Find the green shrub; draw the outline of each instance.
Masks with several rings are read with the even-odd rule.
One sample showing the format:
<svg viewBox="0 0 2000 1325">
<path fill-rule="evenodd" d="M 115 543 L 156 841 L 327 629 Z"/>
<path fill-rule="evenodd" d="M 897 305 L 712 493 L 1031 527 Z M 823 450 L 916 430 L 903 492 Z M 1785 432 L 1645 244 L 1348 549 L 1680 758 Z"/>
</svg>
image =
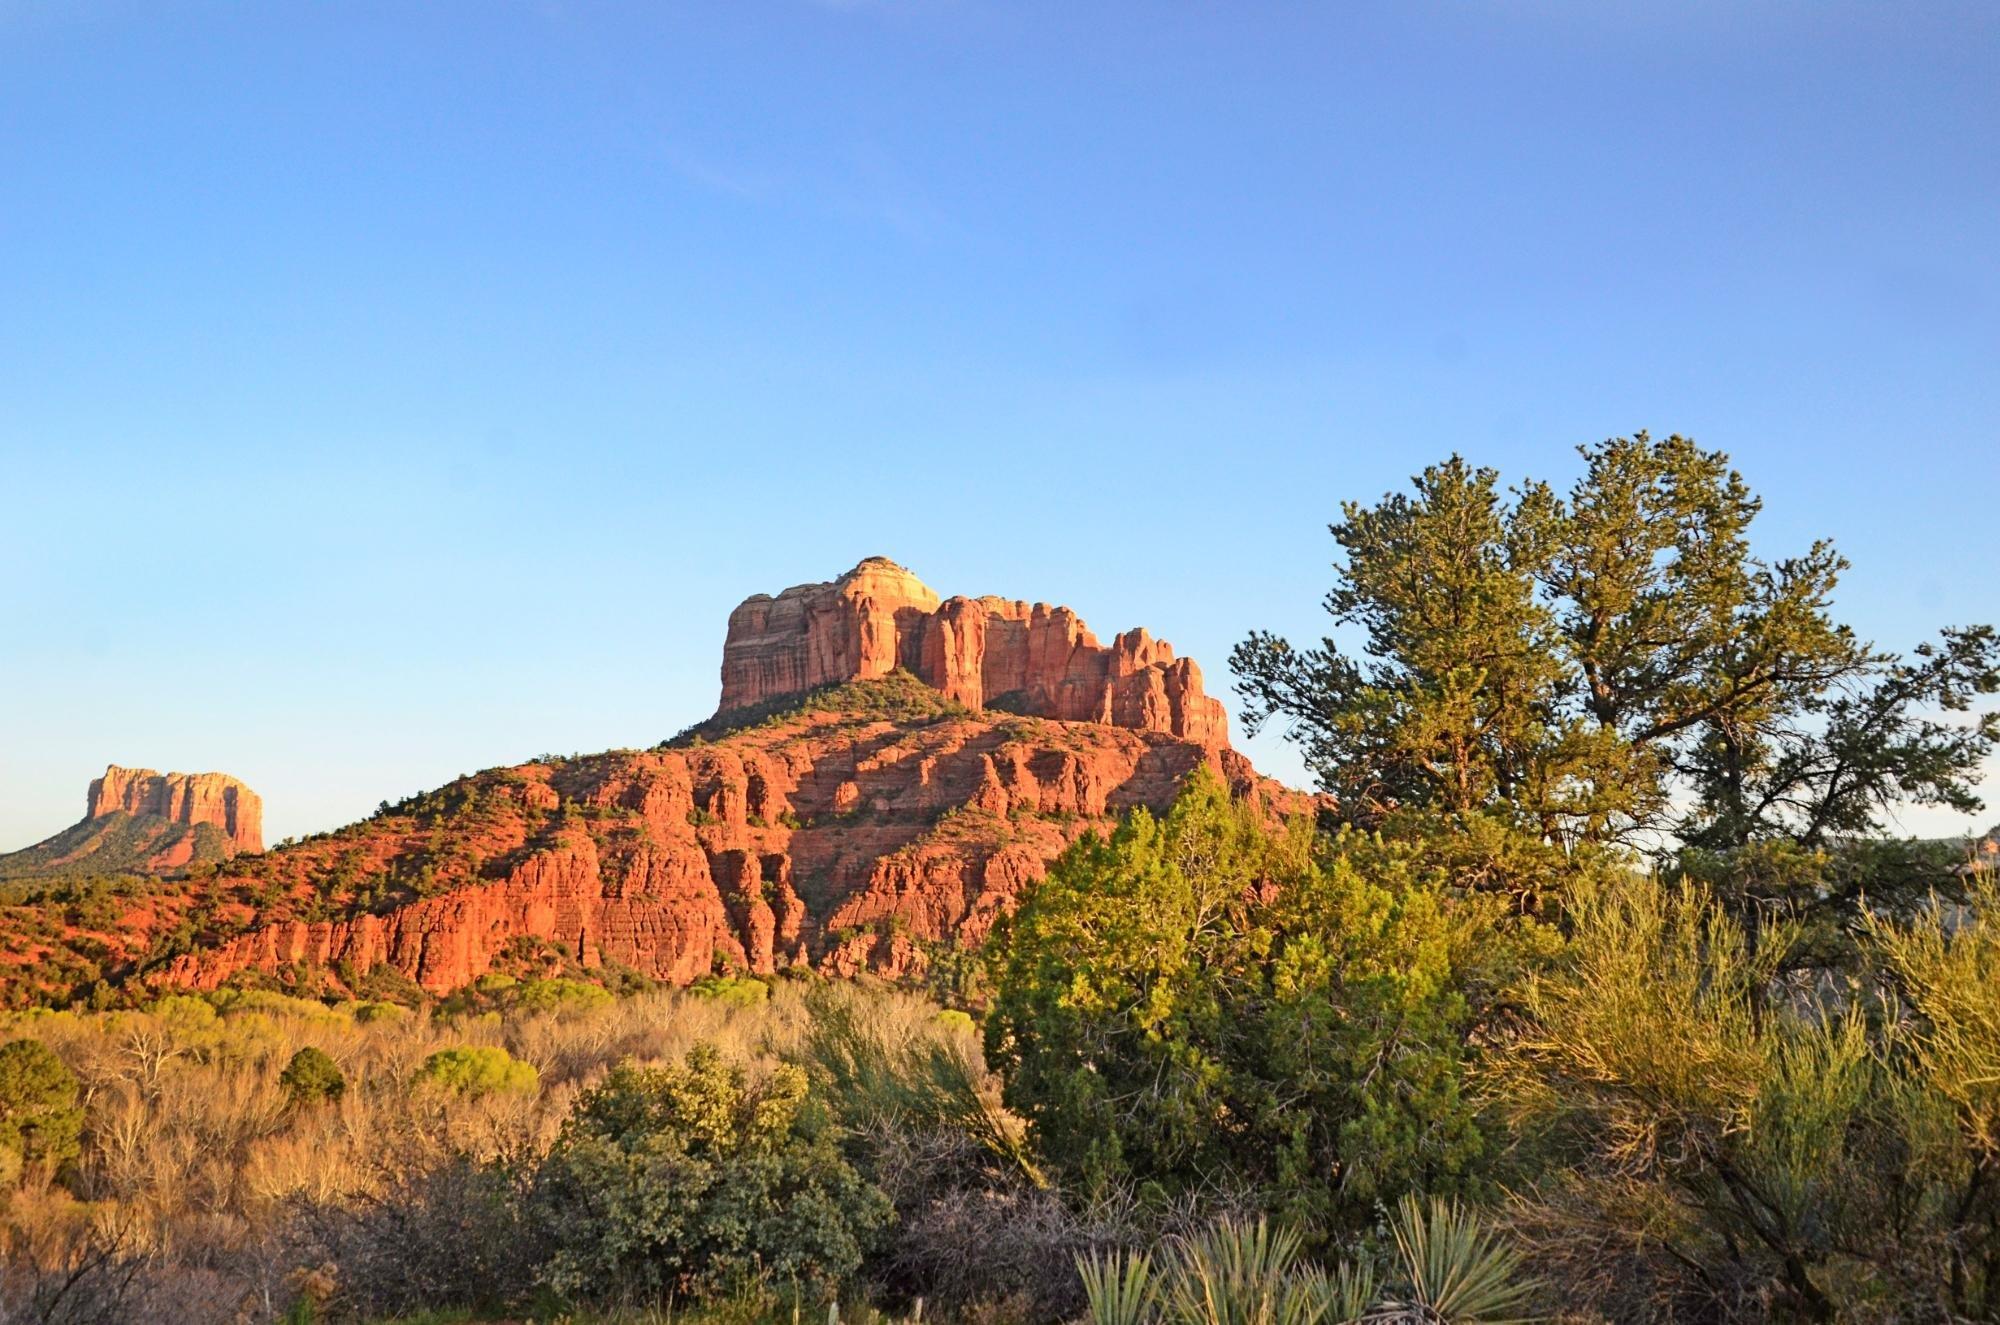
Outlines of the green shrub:
<svg viewBox="0 0 2000 1325">
<path fill-rule="evenodd" d="M 460 1046 L 432 1053 L 417 1072 L 417 1083 L 468 1095 L 478 1095 L 502 1092 L 532 1093 L 539 1087 L 539 1073 L 533 1065 L 514 1059 L 504 1048 Z"/>
<path fill-rule="evenodd" d="M 515 1005 L 526 1010 L 549 1013 L 588 1011 L 610 1005 L 614 996 L 601 986 L 568 978 L 533 979 L 520 985 L 514 995 Z"/>
<path fill-rule="evenodd" d="M 294 1105 L 306 1106 L 338 1099 L 344 1092 L 347 1084 L 344 1076 L 332 1058 L 317 1047 L 307 1046 L 296 1052 L 280 1075 L 280 1082 Z"/>
<path fill-rule="evenodd" d="M 54 1166 L 77 1156 L 84 1114 L 78 1103 L 79 1083 L 73 1072 L 42 1041 L 24 1038 L 0 1046 L 0 1163 L 17 1172 L 28 1164 L 42 1163 Z"/>
<path fill-rule="evenodd" d="M 1416 852 L 1358 834 L 1317 843 L 1307 823 L 1273 826 L 1203 769 L 1164 818 L 1136 810 L 1107 841 L 1089 835 L 1068 849 L 996 934 L 995 995 L 987 1029 L 987 1057 L 1006 1074 L 1006 1103 L 1027 1118 L 1040 1151 L 1086 1191 L 1136 1184 L 1177 1195 L 1200 1194 L 1220 1174 L 1249 1187 L 1267 1209 L 1321 1238 L 1373 1226 L 1378 1206 L 1414 1189 L 1449 1191 L 1482 1182 L 1489 1152 L 1466 1079 L 1474 1027 L 1472 997 L 1513 948 L 1489 898 L 1456 896 Z"/>
<path fill-rule="evenodd" d="M 769 995 L 769 986 L 759 979 L 742 976 L 719 976 L 711 975 L 694 982 L 689 991 L 698 996 L 711 999 L 732 1007 L 755 1007 L 765 1002 Z"/>
<path fill-rule="evenodd" d="M 811 1101 L 804 1072 L 786 1065 L 755 1081 L 709 1046 L 698 1045 L 681 1061 L 658 1069 L 623 1065 L 579 1101 L 538 1175 L 535 1198 L 539 1222 L 555 1245 L 546 1275 L 552 1288 L 571 1297 L 712 1301 L 760 1283 L 796 1285 L 826 1296 L 857 1269 L 873 1236 L 889 1217 L 888 1202 L 842 1157 L 824 1110 Z"/>
</svg>

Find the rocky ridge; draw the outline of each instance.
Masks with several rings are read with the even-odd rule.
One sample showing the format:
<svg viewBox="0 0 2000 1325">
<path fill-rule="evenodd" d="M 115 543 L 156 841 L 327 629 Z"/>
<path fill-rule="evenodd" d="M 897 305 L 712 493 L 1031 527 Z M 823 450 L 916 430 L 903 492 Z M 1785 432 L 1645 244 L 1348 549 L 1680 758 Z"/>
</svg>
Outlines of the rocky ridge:
<svg viewBox="0 0 2000 1325">
<path fill-rule="evenodd" d="M 682 984 L 720 970 L 764 975 L 795 965 L 837 975 L 921 976 L 947 954 L 979 943 L 995 919 L 1072 839 L 1138 805 L 1165 807 L 1188 774 L 1201 765 L 1276 808 L 1302 806 L 1305 800 L 1258 776 L 1236 752 L 1155 732 L 970 710 L 899 674 L 850 686 L 715 741 L 490 770 L 392 808 L 361 825 L 271 853 L 248 877 L 217 880 L 238 897 L 275 894 L 294 903 L 339 878 L 361 885 L 346 916 L 269 919 L 174 959 L 152 977 L 158 984 L 211 988 L 241 971 L 333 970 L 355 984 L 383 967 L 433 992 L 447 992 L 520 958 L 630 968 L 652 978 Z"/>
</svg>

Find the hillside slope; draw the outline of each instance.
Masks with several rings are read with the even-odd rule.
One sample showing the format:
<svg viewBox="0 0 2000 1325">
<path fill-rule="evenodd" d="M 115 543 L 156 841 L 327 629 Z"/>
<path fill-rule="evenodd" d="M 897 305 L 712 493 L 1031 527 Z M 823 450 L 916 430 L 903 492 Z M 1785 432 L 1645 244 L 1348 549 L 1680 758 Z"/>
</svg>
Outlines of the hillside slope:
<svg viewBox="0 0 2000 1325">
<path fill-rule="evenodd" d="M 166 773 L 112 766 L 89 784 L 84 818 L 46 840 L 16 852 L 0 854 L 0 879 L 127 873 L 164 873 L 261 850 L 261 799 L 239 780 L 221 773 Z"/>
<path fill-rule="evenodd" d="M 964 709 L 905 675 L 841 686 L 751 725 L 649 751 L 624 751 L 489 770 L 389 808 L 364 823 L 221 870 L 209 884 L 192 946 L 148 975 L 154 984 L 210 987 L 246 969 L 276 975 L 301 967 L 331 972 L 345 986 L 384 968 L 434 993 L 457 989 L 511 956 L 625 967 L 678 984 L 721 970 L 766 973 L 798 963 L 836 974 L 920 975 L 940 953 L 980 941 L 996 917 L 1068 842 L 1136 805 L 1165 806 L 1195 766 L 1207 763 L 1244 793 L 1290 804 L 1299 799 L 1259 777 L 1233 752 L 1157 733 Z"/>
</svg>

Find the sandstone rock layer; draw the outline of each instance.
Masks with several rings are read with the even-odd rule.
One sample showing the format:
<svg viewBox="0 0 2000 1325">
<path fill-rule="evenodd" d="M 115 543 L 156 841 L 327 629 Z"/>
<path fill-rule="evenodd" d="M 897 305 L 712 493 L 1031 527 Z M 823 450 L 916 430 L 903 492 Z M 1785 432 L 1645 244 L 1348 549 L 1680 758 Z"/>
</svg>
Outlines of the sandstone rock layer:
<svg viewBox="0 0 2000 1325">
<path fill-rule="evenodd" d="M 990 597 L 941 599 L 908 570 L 884 558 L 870 558 L 836 580 L 748 598 L 731 615 L 723 652 L 721 713 L 834 683 L 878 678 L 902 668 L 951 699 L 973 708 L 995 707 L 1014 713 L 1163 733 L 1215 748 L 1228 745 L 1227 718 L 1222 702 L 1203 694 L 1200 670 L 1191 659 L 1176 658 L 1170 645 L 1136 628 L 1103 645 L 1070 608 Z"/>
<path fill-rule="evenodd" d="M 1306 800 L 1258 776 L 1238 753 L 1156 731 L 960 709 L 937 698 L 935 713 L 913 720 L 901 695 L 894 720 L 869 711 L 867 684 L 858 709 L 802 712 L 707 743 L 489 770 L 393 808 L 364 823 L 228 868 L 212 887 L 242 901 L 239 932 L 176 958 L 148 978 L 156 984 L 210 988 L 247 969 L 273 974 L 317 967 L 357 984 L 384 966 L 434 992 L 451 991 L 525 952 L 539 951 L 592 968 L 615 964 L 681 984 L 722 969 L 763 975 L 797 964 L 836 974 L 920 975 L 946 952 L 973 945 L 1070 840 L 1138 805 L 1165 807 L 1193 768 L 1203 765 L 1274 808 L 1304 808 Z M 355 890 L 346 915 L 315 918 L 309 898 L 325 899 L 332 878 Z M 888 678 L 875 688 L 920 688 L 907 678 Z M 273 895 L 294 913 L 274 919 Z"/>
<path fill-rule="evenodd" d="M 149 769 L 129 769 L 110 764 L 102 777 L 93 780 L 89 786 L 85 819 L 94 819 L 121 812 L 141 817 L 154 817 L 190 827 L 206 823 L 218 827 L 234 851 L 262 852 L 261 799 L 238 779 L 219 773 L 158 773 Z"/>
</svg>

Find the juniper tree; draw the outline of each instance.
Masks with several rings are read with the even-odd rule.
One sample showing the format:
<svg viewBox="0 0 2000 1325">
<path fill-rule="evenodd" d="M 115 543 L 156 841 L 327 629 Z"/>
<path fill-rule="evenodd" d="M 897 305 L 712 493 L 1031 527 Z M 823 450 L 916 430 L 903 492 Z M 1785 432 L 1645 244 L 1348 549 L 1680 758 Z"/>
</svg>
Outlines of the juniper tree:
<svg viewBox="0 0 2000 1325">
<path fill-rule="evenodd" d="M 1282 722 L 1347 821 L 1373 826 L 1412 821 L 1528 838 L 1571 858 L 1601 846 L 1641 844 L 1659 850 L 1671 873 L 1694 873 L 1743 906 L 1848 913 L 1865 886 L 1909 897 L 1955 878 L 1930 851 L 1856 853 L 1855 840 L 1881 833 L 1902 801 L 1974 810 L 1977 765 L 2000 736 L 1994 715 L 1962 720 L 1978 697 L 2000 689 L 2000 643 L 1989 626 L 1947 630 L 1906 659 L 1869 645 L 1831 615 L 1832 598 L 1847 564 L 1825 540 L 1792 557 L 1766 561 L 1751 548 L 1751 527 L 1762 505 L 1724 455 L 1677 436 L 1657 441 L 1642 433 L 1581 448 L 1583 472 L 1565 495 L 1535 481 L 1503 494 L 1497 473 L 1451 457 L 1372 506 L 1348 502 L 1331 530 L 1343 554 L 1324 606 L 1337 623 L 1361 632 L 1359 658 L 1330 638 L 1303 650 L 1270 633 L 1254 632 L 1231 654 L 1249 730 Z M 1535 886 L 1501 869 L 1487 871 L 1522 891 Z"/>
</svg>

